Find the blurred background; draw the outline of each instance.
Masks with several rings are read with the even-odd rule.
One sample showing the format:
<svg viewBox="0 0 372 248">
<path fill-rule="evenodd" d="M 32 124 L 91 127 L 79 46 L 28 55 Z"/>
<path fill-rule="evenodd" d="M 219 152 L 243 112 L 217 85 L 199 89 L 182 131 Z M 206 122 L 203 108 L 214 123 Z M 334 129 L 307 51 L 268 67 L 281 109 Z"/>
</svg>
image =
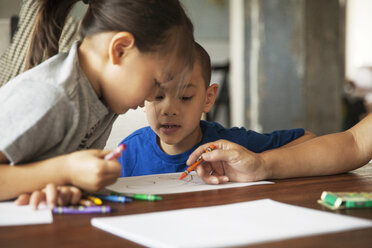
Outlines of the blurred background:
<svg viewBox="0 0 372 248">
<path fill-rule="evenodd" d="M 302 127 L 318 135 L 345 130 L 360 120 L 364 115 L 372 110 L 372 1 L 368 0 L 187 0 L 181 0 L 194 25 L 195 31 L 195 39 L 209 52 L 212 62 L 212 82 L 221 84 L 217 102 L 205 119 L 221 122 L 225 126 L 241 126 L 261 132 L 270 132 L 274 130 Z M 11 43 L 11 39 L 17 27 L 17 19 L 23 0 L 0 0 L 0 54 L 4 53 Z M 113 147 L 132 131 L 147 124 L 144 113 L 139 109 L 120 117 L 115 124 L 107 148 Z M 70 14 L 77 19 L 81 18 L 87 7 L 80 1 Z"/>
</svg>

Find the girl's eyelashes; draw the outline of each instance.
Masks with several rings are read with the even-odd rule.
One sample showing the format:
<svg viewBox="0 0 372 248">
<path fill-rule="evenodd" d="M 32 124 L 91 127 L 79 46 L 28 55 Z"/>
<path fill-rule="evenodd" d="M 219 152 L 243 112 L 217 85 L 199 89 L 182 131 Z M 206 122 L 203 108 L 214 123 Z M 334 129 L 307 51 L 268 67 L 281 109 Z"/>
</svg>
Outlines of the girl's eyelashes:
<svg viewBox="0 0 372 248">
<path fill-rule="evenodd" d="M 194 97 L 192 96 L 183 96 L 179 98 L 181 101 L 188 101 L 192 99 Z M 164 99 L 164 96 L 162 95 L 157 95 L 156 97 L 155 95 L 155 100 L 158 101 L 160 101 Z"/>
</svg>

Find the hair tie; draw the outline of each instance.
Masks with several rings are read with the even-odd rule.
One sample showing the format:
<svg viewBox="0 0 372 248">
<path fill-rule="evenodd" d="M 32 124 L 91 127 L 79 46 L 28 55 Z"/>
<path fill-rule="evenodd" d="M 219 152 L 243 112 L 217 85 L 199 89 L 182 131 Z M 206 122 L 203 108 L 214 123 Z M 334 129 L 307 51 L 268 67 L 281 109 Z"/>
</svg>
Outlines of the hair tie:
<svg viewBox="0 0 372 248">
<path fill-rule="evenodd" d="M 82 0 L 84 4 L 89 4 L 90 1 L 88 0 Z"/>
</svg>

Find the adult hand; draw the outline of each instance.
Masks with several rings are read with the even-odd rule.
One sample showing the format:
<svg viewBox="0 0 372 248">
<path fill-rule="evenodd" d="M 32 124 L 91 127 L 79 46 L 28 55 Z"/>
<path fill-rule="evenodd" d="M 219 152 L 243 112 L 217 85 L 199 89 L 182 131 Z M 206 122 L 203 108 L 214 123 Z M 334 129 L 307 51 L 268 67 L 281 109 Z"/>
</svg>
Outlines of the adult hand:
<svg viewBox="0 0 372 248">
<path fill-rule="evenodd" d="M 262 180 L 267 178 L 267 173 L 263 166 L 264 162 L 260 154 L 256 154 L 237 144 L 226 140 L 220 140 L 205 144 L 197 148 L 190 156 L 187 162 L 187 166 L 195 162 L 201 154 L 204 162 L 195 169 L 197 173 L 206 183 L 213 184 L 219 184 L 231 181 L 240 182 L 245 182 Z M 216 147 L 212 152 L 204 153 L 205 151 L 212 143 Z"/>
<path fill-rule="evenodd" d="M 67 205 L 71 204 L 74 205 L 78 203 L 82 195 L 81 190 L 73 186 L 57 186 L 53 184 L 48 184 L 45 188 L 41 190 L 37 190 L 31 193 L 26 193 L 22 194 L 16 199 L 15 203 L 18 205 L 26 205 L 31 204 L 32 208 L 36 210 L 39 204 L 43 202 L 47 204 L 49 208 L 53 209 L 52 208 L 58 205 Z"/>
</svg>

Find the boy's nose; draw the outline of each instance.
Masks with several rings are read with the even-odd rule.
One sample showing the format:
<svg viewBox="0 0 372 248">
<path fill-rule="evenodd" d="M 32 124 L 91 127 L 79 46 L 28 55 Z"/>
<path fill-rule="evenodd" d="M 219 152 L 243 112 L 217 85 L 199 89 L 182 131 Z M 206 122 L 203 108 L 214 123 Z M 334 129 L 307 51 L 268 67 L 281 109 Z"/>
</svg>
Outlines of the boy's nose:
<svg viewBox="0 0 372 248">
<path fill-rule="evenodd" d="M 174 112 L 165 112 L 165 115 L 168 116 L 176 116 L 176 113 Z"/>
<path fill-rule="evenodd" d="M 177 115 L 177 112 L 175 107 L 173 106 L 168 106 L 164 108 L 164 115 L 169 116 L 173 116 Z"/>
<path fill-rule="evenodd" d="M 169 116 L 173 116 L 177 115 L 177 107 L 175 103 L 171 101 L 169 100 L 171 99 L 166 99 L 164 103 L 163 110 L 164 115 Z"/>
</svg>

